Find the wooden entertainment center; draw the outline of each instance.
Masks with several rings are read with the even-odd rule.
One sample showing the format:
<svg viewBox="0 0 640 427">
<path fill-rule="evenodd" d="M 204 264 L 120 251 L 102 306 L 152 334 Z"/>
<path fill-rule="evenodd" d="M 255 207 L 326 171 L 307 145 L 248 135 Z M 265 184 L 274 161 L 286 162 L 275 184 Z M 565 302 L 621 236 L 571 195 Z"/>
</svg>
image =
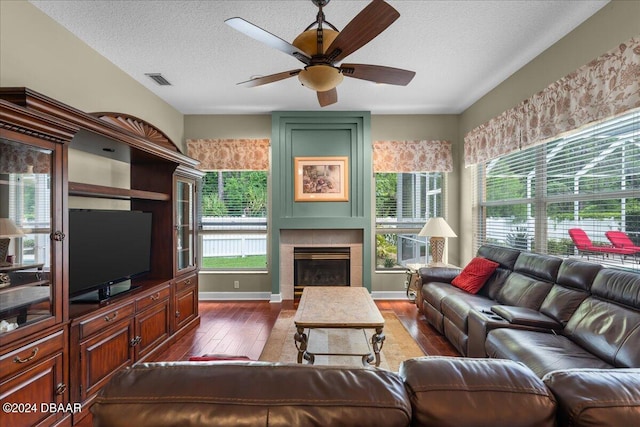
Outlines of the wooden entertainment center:
<svg viewBox="0 0 640 427">
<path fill-rule="evenodd" d="M 136 117 L 114 113 L 85 113 L 26 88 L 0 88 L 0 218 L 6 218 L 31 200 L 29 182 L 44 182 L 45 193 L 34 201 L 47 217 L 36 224 L 20 224 L 23 234 L 13 235 L 11 243 L 18 239 L 34 239 L 36 248 L 44 247 L 44 255 L 19 254 L 16 264 L 0 266 L 3 281 L 0 287 L 0 319 L 7 329 L 0 332 L 0 400 L 10 408 L 2 414 L 3 425 L 19 426 L 42 425 L 74 425 L 85 417 L 96 394 L 117 371 L 138 362 L 150 359 L 199 323 L 196 208 L 198 190 L 203 174 L 195 168 L 198 162 L 182 154 L 163 132 Z M 102 302 L 70 304 L 68 284 L 68 196 L 129 201 L 131 210 L 152 212 L 151 271 L 131 281 L 135 289 Z M 121 188 L 68 181 L 68 153 L 69 147 L 121 162 L 123 154 L 130 167 L 130 188 Z M 108 147 L 78 142 L 78 134 L 95 135 L 98 141 L 108 141 Z M 38 256 L 46 261 L 38 265 Z"/>
</svg>

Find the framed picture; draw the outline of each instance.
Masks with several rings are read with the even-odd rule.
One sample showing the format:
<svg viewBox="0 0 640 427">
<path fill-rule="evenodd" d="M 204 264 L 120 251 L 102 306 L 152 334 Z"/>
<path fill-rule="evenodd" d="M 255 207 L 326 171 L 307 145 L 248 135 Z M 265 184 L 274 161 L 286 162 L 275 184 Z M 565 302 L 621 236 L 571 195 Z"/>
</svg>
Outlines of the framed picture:
<svg viewBox="0 0 640 427">
<path fill-rule="evenodd" d="M 348 169 L 348 157 L 296 157 L 294 160 L 294 168 L 295 172 L 294 183 L 294 201 L 323 202 L 348 201 L 348 182 L 349 178 Z"/>
</svg>

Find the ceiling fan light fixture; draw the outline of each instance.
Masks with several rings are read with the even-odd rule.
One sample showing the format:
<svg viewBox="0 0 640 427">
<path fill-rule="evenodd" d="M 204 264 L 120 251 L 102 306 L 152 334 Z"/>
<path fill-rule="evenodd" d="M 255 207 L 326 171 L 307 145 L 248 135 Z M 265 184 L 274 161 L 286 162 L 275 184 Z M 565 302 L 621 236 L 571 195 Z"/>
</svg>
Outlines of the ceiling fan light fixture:
<svg viewBox="0 0 640 427">
<path fill-rule="evenodd" d="M 311 65 L 300 71 L 298 77 L 303 86 L 318 92 L 325 92 L 333 89 L 341 83 L 344 77 L 338 68 L 327 65 Z"/>
</svg>

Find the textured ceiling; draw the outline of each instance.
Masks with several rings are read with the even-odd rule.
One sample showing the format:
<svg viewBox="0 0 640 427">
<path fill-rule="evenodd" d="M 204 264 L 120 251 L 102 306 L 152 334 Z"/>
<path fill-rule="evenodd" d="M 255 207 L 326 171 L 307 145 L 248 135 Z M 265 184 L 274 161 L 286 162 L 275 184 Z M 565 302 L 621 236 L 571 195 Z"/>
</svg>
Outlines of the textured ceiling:
<svg viewBox="0 0 640 427">
<path fill-rule="evenodd" d="M 276 110 L 320 110 L 315 93 L 300 85 L 296 77 L 256 88 L 245 88 L 235 84 L 251 78 L 299 68 L 301 63 L 281 52 L 267 47 L 224 24 L 224 19 L 239 16 L 290 42 L 315 19 L 317 8 L 308 0 L 270 1 L 175 1 L 171 0 L 111 1 L 45 1 L 31 0 L 32 3 L 132 77 L 184 114 L 234 114 L 267 113 Z M 420 1 L 388 0 L 400 13 L 400 18 L 378 37 L 347 58 L 346 62 L 391 66 L 416 71 L 417 75 L 407 87 L 380 85 L 347 77 L 338 88 L 339 102 L 322 110 L 366 110 L 376 114 L 444 114 L 461 112 L 592 15 L 608 2 L 600 0 L 524 0 Z M 369 1 L 333 0 L 324 9 L 327 20 L 341 30 Z M 160 73 L 173 84 L 167 87 L 157 86 L 144 73 Z"/>
</svg>

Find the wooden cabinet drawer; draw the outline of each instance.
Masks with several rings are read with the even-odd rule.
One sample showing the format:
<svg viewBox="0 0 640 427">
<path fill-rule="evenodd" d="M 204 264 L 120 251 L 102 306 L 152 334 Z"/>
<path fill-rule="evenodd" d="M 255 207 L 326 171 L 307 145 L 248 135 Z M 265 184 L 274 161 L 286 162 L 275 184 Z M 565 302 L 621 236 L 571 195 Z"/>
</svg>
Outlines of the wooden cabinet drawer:
<svg viewBox="0 0 640 427">
<path fill-rule="evenodd" d="M 180 292 L 192 286 L 196 286 L 198 281 L 198 279 L 197 275 L 194 275 L 181 279 L 176 282 L 176 292 Z"/>
<path fill-rule="evenodd" d="M 168 283 L 161 288 L 151 293 L 150 293 L 136 299 L 136 307 L 137 313 L 152 305 L 169 298 L 170 294 L 170 284 Z"/>
<path fill-rule="evenodd" d="M 175 306 L 176 310 L 175 315 L 175 330 L 177 330 L 184 326 L 197 316 L 197 287 L 193 286 L 187 288 L 176 295 Z"/>
<path fill-rule="evenodd" d="M 134 326 L 133 317 L 127 322 L 120 322 L 89 339 L 80 343 L 81 371 L 80 388 L 80 401 L 83 401 L 96 392 L 119 370 L 133 363 L 133 344 Z"/>
<path fill-rule="evenodd" d="M 112 309 L 92 318 L 85 320 L 80 323 L 80 339 L 85 338 L 109 326 L 129 317 L 133 316 L 135 309 L 134 302 L 129 303 L 129 304 Z"/>
<path fill-rule="evenodd" d="M 64 347 L 65 336 L 63 331 L 60 331 L 38 340 L 1 356 L 0 359 L 0 377 L 4 378 L 14 374 L 18 371 L 28 369 L 37 364 L 51 354 L 62 351 Z"/>
<path fill-rule="evenodd" d="M 145 356 L 168 338 L 170 334 L 170 306 L 168 298 L 159 303 L 136 315 L 135 320 L 136 345 L 135 350 L 136 361 Z"/>
<path fill-rule="evenodd" d="M 6 426 L 20 426 L 51 425 L 55 421 L 62 418 L 66 413 L 42 410 L 41 404 L 64 404 L 65 400 L 66 385 L 63 378 L 64 366 L 64 359 L 61 352 L 57 352 L 46 357 L 41 357 L 28 369 L 15 376 L 0 383 L 0 400 L 3 405 L 15 404 L 21 405 L 20 410 L 12 411 L 3 411 L 1 425 Z"/>
</svg>

